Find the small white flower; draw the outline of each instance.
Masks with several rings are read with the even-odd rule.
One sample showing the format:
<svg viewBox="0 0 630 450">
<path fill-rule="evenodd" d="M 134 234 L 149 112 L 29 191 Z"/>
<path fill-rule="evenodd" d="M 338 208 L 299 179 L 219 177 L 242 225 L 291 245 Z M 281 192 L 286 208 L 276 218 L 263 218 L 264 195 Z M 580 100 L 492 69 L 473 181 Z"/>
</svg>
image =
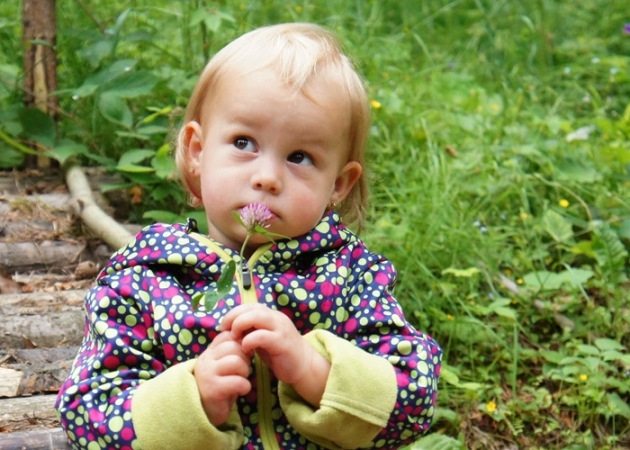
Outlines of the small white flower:
<svg viewBox="0 0 630 450">
<path fill-rule="evenodd" d="M 591 125 L 585 126 L 578 129 L 567 135 L 566 138 L 567 142 L 570 142 L 578 140 L 587 140 L 592 132 L 595 130 L 595 127 Z"/>
</svg>

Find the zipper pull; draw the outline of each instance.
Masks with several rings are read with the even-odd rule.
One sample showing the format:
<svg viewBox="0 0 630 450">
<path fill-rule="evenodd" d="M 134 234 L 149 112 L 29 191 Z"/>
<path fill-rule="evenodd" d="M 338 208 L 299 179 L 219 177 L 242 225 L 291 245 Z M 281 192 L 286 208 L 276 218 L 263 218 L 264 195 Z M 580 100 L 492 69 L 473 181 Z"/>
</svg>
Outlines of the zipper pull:
<svg viewBox="0 0 630 450">
<path fill-rule="evenodd" d="M 244 259 L 243 258 L 240 268 L 242 281 L 244 289 L 248 289 L 251 287 L 252 283 L 250 268 L 248 262 Z"/>
</svg>

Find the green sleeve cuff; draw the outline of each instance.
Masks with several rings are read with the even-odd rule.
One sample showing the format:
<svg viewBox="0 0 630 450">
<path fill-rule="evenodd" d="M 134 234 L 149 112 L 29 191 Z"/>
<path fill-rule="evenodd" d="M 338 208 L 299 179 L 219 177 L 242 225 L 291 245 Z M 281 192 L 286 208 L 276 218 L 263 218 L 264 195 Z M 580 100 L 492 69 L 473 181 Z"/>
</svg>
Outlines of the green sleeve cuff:
<svg viewBox="0 0 630 450">
<path fill-rule="evenodd" d="M 331 449 L 350 449 L 368 445 L 387 424 L 390 415 L 394 408 L 397 395 L 397 383 L 394 368 L 386 359 L 366 352 L 347 341 L 325 330 L 316 330 L 303 336 L 313 348 L 331 362 L 331 370 L 320 405 L 317 409 L 302 399 L 290 385 L 280 382 L 279 389 L 280 403 L 290 424 L 303 436 L 318 444 Z"/>
<path fill-rule="evenodd" d="M 207 418 L 202 405 L 193 371 L 196 363 L 196 359 L 173 366 L 158 376 L 141 384 L 132 397 L 132 420 L 140 446 L 143 450 L 206 449 L 210 448 L 224 450 L 241 449 L 244 438 L 242 423 L 235 405 L 227 422 L 219 427 L 214 427 Z"/>
</svg>

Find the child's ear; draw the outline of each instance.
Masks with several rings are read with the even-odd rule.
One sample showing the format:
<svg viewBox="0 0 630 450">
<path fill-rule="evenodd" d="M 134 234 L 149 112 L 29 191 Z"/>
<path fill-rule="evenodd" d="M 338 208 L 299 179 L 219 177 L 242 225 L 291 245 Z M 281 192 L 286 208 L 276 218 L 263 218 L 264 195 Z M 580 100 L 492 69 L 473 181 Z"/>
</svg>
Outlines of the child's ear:
<svg viewBox="0 0 630 450">
<path fill-rule="evenodd" d="M 349 161 L 342 169 L 335 181 L 333 192 L 331 196 L 331 201 L 335 203 L 339 203 L 345 199 L 361 176 L 363 169 L 360 163 L 353 161 Z"/>
<path fill-rule="evenodd" d="M 198 171 L 200 164 L 200 156 L 203 149 L 203 131 L 201 125 L 195 121 L 190 121 L 184 126 L 183 140 L 183 144 L 185 156 L 190 172 L 198 177 Z"/>
</svg>

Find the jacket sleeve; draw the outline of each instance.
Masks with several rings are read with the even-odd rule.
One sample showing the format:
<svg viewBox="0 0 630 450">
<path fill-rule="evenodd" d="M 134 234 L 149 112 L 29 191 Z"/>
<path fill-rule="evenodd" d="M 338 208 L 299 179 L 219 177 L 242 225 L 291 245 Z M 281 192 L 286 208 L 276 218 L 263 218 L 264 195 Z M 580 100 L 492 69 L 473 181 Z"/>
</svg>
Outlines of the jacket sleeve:
<svg viewBox="0 0 630 450">
<path fill-rule="evenodd" d="M 396 277 L 395 270 L 389 261 L 365 251 L 359 258 L 361 269 L 357 271 L 356 260 L 349 266 L 342 291 L 345 305 L 335 313 L 344 320 L 329 327 L 327 332 L 316 330 L 305 336 L 309 343 L 331 362 L 331 371 L 319 410 L 315 409 L 302 400 L 289 386 L 280 385 L 281 403 L 291 424 L 303 434 L 326 448 L 398 448 L 416 440 L 427 431 L 431 423 L 437 396 L 437 386 L 441 362 L 442 350 L 431 337 L 415 329 L 405 318 L 399 305 L 391 293 Z M 339 437 L 329 439 L 339 427 Z M 350 346 L 344 346 L 339 341 L 346 341 Z"/>
<path fill-rule="evenodd" d="M 156 338 L 149 294 L 142 291 L 132 297 L 129 284 L 140 280 L 139 267 L 125 269 L 100 279 L 98 284 L 90 290 L 86 297 L 86 326 L 84 339 L 68 379 L 62 385 L 55 405 L 63 427 L 74 449 L 182 449 L 212 448 L 223 449 L 239 449 L 242 445 L 243 437 L 242 425 L 235 408 L 226 424 L 217 429 L 206 419 L 193 374 L 195 359 L 171 367 L 165 360 L 161 344 Z"/>
</svg>

